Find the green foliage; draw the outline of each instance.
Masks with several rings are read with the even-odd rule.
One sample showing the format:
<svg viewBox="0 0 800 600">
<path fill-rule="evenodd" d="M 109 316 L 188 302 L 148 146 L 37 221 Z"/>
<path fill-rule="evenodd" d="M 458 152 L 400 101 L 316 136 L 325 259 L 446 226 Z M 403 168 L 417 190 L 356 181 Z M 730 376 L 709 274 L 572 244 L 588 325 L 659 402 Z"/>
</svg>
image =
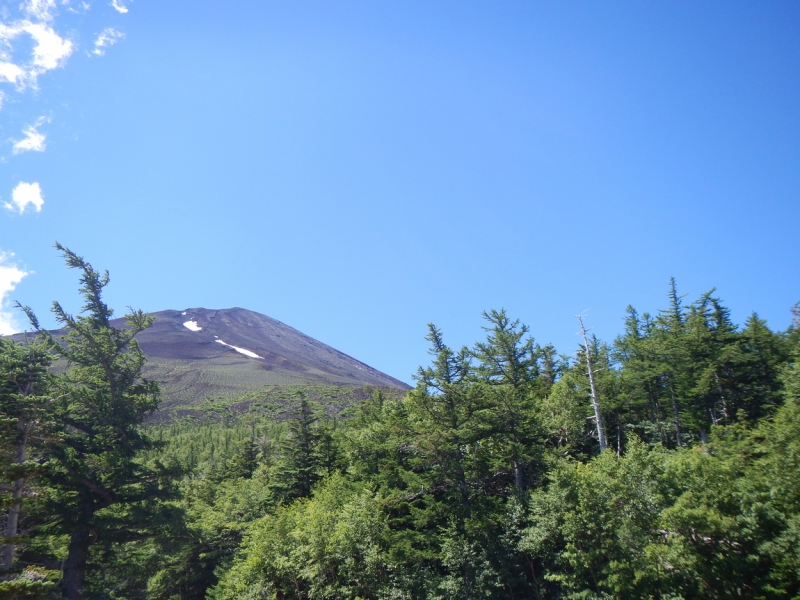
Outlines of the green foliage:
<svg viewBox="0 0 800 600">
<path fill-rule="evenodd" d="M 201 398 L 195 397 L 188 398 L 186 402 L 174 402 L 170 406 L 160 407 L 159 412 L 147 421 L 153 424 L 168 424 L 174 421 L 189 418 L 202 420 L 213 418 L 222 421 L 234 421 L 248 415 L 268 416 L 279 422 L 290 417 L 299 395 L 305 396 L 310 403 L 321 406 L 328 417 L 334 417 L 358 405 L 372 395 L 374 391 L 379 390 L 387 397 L 400 398 L 406 393 L 401 389 L 373 386 L 285 384 L 269 386 L 257 391 L 251 391 L 226 397 Z M 159 372 L 148 371 L 153 376 Z M 202 394 L 200 390 L 195 390 L 195 394 Z M 252 388 L 254 384 L 246 383 Z"/>
<path fill-rule="evenodd" d="M 586 463 L 563 463 L 550 473 L 550 485 L 532 494 L 530 523 L 520 546 L 544 563 L 546 580 L 557 584 L 553 592 L 577 598 L 594 597 L 729 598 L 790 598 L 799 593 L 797 520 L 800 513 L 797 478 L 798 457 L 796 408 L 788 404 L 780 409 L 774 421 L 765 421 L 753 430 L 739 424 L 717 429 L 708 447 L 693 447 L 669 452 L 658 446 L 652 449 L 631 440 L 626 454 L 619 459 L 609 452 Z"/>
<path fill-rule="evenodd" d="M 740 333 L 727 321 L 726 312 L 709 294 L 685 310 L 672 287 L 671 308 L 654 319 L 631 312 L 627 334 L 611 348 L 593 339 L 589 344 L 601 406 L 617 435 L 614 449 L 597 456 L 585 364 L 556 360 L 553 349 L 542 349 L 524 337 L 528 330 L 499 311 L 487 313 L 487 339 L 471 349 L 450 350 L 438 329 L 430 326 L 432 364 L 419 370 L 417 387 L 399 402 L 377 393 L 352 411 L 330 436 L 340 470 L 311 483 L 312 496 L 265 508 L 265 515 L 244 526 L 242 547 L 227 567 L 223 563 L 212 597 L 338 598 L 495 598 L 518 597 L 559 598 L 790 598 L 798 594 L 798 434 L 800 386 L 793 362 L 787 366 L 784 338 L 771 332 L 754 316 Z M 711 442 L 698 446 L 695 416 L 710 406 L 721 409 L 724 400 L 736 398 L 738 412 L 726 425 L 703 422 Z M 741 412 L 749 397 L 767 398 L 756 418 Z M 725 377 L 722 395 L 707 386 L 715 370 Z M 344 538 L 368 543 L 369 551 L 346 544 Z"/>
<path fill-rule="evenodd" d="M 48 412 L 52 411 L 52 429 L 43 452 L 47 462 L 41 472 L 42 506 L 38 516 L 40 527 L 50 535 L 64 535 L 69 537 L 67 554 L 63 562 L 61 584 L 67 598 L 83 597 L 85 591 L 100 591 L 92 586 L 106 578 L 107 572 L 87 587 L 85 583 L 87 569 L 98 561 L 107 562 L 127 544 L 153 536 L 156 532 L 170 529 L 181 522 L 162 500 L 171 496 L 170 471 L 157 461 L 146 463 L 137 458 L 140 453 L 154 446 L 140 427 L 145 417 L 158 407 L 158 386 L 141 376 L 145 358 L 133 337 L 151 324 L 152 319 L 137 310 L 126 316 L 127 329 L 115 329 L 110 323 L 112 312 L 102 299 L 102 291 L 109 281 L 108 273 L 100 274 L 84 259 L 58 244 L 68 266 L 80 270 L 80 290 L 85 302 L 82 314 L 74 318 L 54 302 L 53 312 L 67 332 L 59 341 L 47 332 L 40 331 L 50 350 L 65 359 L 68 365 L 66 372 L 50 381 Z M 39 325 L 31 311 L 27 310 L 34 326 Z M 38 557 L 46 562 L 55 557 Z"/>
<path fill-rule="evenodd" d="M 650 451 L 642 444 L 631 439 L 626 455 L 618 458 L 609 450 L 588 463 L 563 462 L 549 473 L 549 485 L 532 493 L 530 508 L 530 523 L 520 542 L 520 547 L 542 562 L 545 568 L 545 580 L 559 584 L 550 590 L 554 594 L 556 588 L 569 597 L 648 597 L 653 577 L 657 576 L 648 560 L 647 547 L 659 539 L 658 517 L 666 502 L 667 490 L 663 481 L 664 455 L 662 450 Z"/>
<path fill-rule="evenodd" d="M 17 546 L 29 528 L 26 522 L 32 480 L 42 469 L 42 463 L 46 456 L 44 449 L 47 443 L 52 440 L 55 428 L 54 417 L 47 392 L 52 380 L 47 371 L 51 358 L 45 345 L 37 341 L 28 345 L 17 344 L 10 340 L 0 338 L 0 510 L 5 526 L 0 536 L 3 540 L 3 551 L 0 564 L 5 571 L 14 570 Z M 27 588 L 35 585 L 26 583 Z"/>
<path fill-rule="evenodd" d="M 5 487 L 21 474 L 31 495 L 19 504 L 29 536 L 18 539 L 25 562 L 56 570 L 14 568 L 0 577 L 0 595 L 13 598 L 77 597 L 66 584 L 77 547 L 85 549 L 83 597 L 140 599 L 329 598 L 394 599 L 554 598 L 767 599 L 800 598 L 800 369 L 797 322 L 785 333 L 772 332 L 755 314 L 739 329 L 712 292 L 686 305 L 671 282 L 668 308 L 652 317 L 629 308 L 625 332 L 611 345 L 591 337 L 575 360 L 559 357 L 553 347 L 536 345 L 526 327 L 500 311 L 485 312 L 485 340 L 457 350 L 448 347 L 439 328 L 429 326 L 431 364 L 418 369 L 416 389 L 402 396 L 389 390 L 330 386 L 287 386 L 228 400 L 197 402 L 144 425 L 157 403 L 156 387 L 141 377 L 144 358 L 135 343 L 134 333 L 150 323 L 142 313 L 132 313 L 127 330 L 110 328 L 110 312 L 98 295 L 108 280 L 65 249 L 69 264 L 81 269 L 87 315 L 74 318 L 55 307 L 69 334 L 60 342 L 51 338 L 50 346 L 70 362 L 70 369 L 54 378 L 44 373 L 49 359 L 39 346 L 21 347 L 0 340 L 0 447 Z M 609 448 L 599 455 L 586 360 L 590 361 Z M 34 423 L 37 433 L 26 447 L 28 461 L 11 461 L 19 446 L 19 423 Z"/>
<path fill-rule="evenodd" d="M 9 600 L 51 600 L 58 597 L 56 586 L 56 573 L 34 566 L 28 566 L 16 578 L 0 581 L 0 597 Z"/>
<path fill-rule="evenodd" d="M 614 343 L 614 354 L 621 367 L 620 399 L 629 414 L 627 421 L 645 438 L 677 447 L 705 437 L 713 425 L 733 424 L 743 419 L 750 422 L 767 416 L 780 402 L 780 368 L 788 359 L 786 336 L 774 333 L 754 313 L 741 331 L 731 322 L 728 309 L 710 291 L 685 309 L 672 281 L 670 293 L 670 308 L 652 319 L 647 313 L 641 316 L 629 306 L 625 333 Z"/>
<path fill-rule="evenodd" d="M 486 342 L 476 344 L 472 354 L 478 362 L 475 373 L 485 398 L 486 408 L 482 416 L 492 440 L 492 471 L 499 472 L 504 468 L 511 472 L 517 492 L 522 493 L 535 479 L 534 468 L 538 461 L 541 448 L 541 426 L 537 419 L 536 402 L 541 395 L 546 395 L 552 382 L 545 377 L 540 377 L 540 361 L 549 353 L 535 345 L 532 338 L 523 339 L 529 329 L 517 321 L 511 321 L 503 310 L 484 313 L 484 317 L 490 326 L 483 329 L 487 332 Z"/>
<path fill-rule="evenodd" d="M 251 529 L 239 557 L 210 596 L 219 599 L 271 597 L 342 598 L 368 598 L 385 597 L 392 588 L 392 569 L 385 552 L 388 529 L 380 498 L 370 491 L 353 488 L 341 475 L 332 475 L 315 492 L 313 498 L 300 500 L 256 522 Z"/>
<path fill-rule="evenodd" d="M 290 501 L 297 498 L 306 498 L 310 496 L 312 487 L 322 476 L 323 449 L 326 432 L 315 425 L 319 419 L 312 407 L 305 397 L 301 396 L 296 412 L 288 423 L 288 433 L 281 441 L 280 446 L 281 458 L 276 465 L 271 486 L 273 493 L 283 501 Z"/>
<path fill-rule="evenodd" d="M 568 371 L 553 385 L 548 394 L 537 403 L 536 409 L 538 421 L 541 425 L 546 439 L 546 447 L 553 450 L 558 456 L 568 456 L 581 457 L 594 451 L 596 444 L 587 445 L 589 435 L 588 431 L 591 414 L 591 405 L 586 389 L 585 376 L 573 369 Z"/>
</svg>

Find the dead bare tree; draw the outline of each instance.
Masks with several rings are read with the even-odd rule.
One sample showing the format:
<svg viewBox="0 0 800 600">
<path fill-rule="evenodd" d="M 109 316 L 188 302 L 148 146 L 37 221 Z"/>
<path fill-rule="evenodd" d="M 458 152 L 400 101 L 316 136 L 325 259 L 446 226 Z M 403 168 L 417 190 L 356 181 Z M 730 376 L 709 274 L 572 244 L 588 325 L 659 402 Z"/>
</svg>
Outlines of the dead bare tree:
<svg viewBox="0 0 800 600">
<path fill-rule="evenodd" d="M 587 372 L 590 385 L 590 390 L 598 439 L 601 453 L 606 449 L 607 443 L 603 427 L 598 395 L 595 383 L 594 372 L 592 365 L 590 348 L 587 335 L 587 331 L 583 322 L 583 314 L 576 315 L 580 325 L 580 332 L 584 341 L 584 349 L 587 367 Z"/>
</svg>

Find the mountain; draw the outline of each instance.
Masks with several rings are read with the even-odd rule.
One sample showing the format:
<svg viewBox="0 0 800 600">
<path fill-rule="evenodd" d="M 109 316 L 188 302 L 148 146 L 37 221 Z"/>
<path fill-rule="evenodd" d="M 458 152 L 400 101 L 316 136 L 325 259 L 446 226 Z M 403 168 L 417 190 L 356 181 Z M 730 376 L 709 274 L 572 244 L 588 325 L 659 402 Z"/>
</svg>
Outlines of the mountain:
<svg viewBox="0 0 800 600">
<path fill-rule="evenodd" d="M 274 386 L 374 386 L 402 390 L 411 389 L 408 385 L 373 368 L 281 322 L 264 315 L 241 308 L 214 310 L 202 308 L 167 310 L 151 313 L 155 318 L 154 324 L 136 337 L 148 360 L 144 375 L 162 385 L 162 409 L 193 405 L 215 398 L 233 398 Z M 124 319 L 112 320 L 114 327 L 125 327 Z"/>
</svg>

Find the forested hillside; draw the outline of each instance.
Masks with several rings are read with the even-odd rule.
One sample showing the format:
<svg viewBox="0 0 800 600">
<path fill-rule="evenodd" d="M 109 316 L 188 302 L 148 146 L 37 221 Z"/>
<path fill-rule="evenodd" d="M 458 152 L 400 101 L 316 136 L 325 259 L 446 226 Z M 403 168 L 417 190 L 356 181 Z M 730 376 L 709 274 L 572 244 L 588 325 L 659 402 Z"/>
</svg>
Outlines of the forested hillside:
<svg viewBox="0 0 800 600">
<path fill-rule="evenodd" d="M 63 341 L 44 335 L 27 345 L 0 338 L 0 438 L 4 539 L 0 598 L 254 599 L 259 598 L 663 598 L 800 598 L 800 306 L 786 331 L 773 331 L 755 313 L 739 326 L 713 291 L 693 301 L 683 300 L 672 281 L 662 311 L 647 313 L 628 306 L 624 331 L 614 340 L 586 338 L 578 353 L 537 343 L 527 328 L 501 309 L 483 314 L 485 337 L 470 347 L 449 348 L 444 332 L 429 325 L 430 363 L 419 368 L 414 389 L 401 397 L 375 390 L 371 397 L 328 411 L 304 387 L 287 388 L 281 414 L 255 402 L 239 412 L 201 411 L 163 425 L 145 424 L 159 404 L 158 386 L 141 377 L 146 358 L 136 343 L 136 334 L 151 325 L 148 316 L 132 311 L 125 329 L 114 328 L 101 292 L 108 280 L 78 256 L 62 248 L 69 265 L 79 271 L 86 310 L 79 317 L 54 309 L 67 334 Z M 59 356 L 72 365 L 64 374 L 53 374 L 47 366 Z"/>
</svg>

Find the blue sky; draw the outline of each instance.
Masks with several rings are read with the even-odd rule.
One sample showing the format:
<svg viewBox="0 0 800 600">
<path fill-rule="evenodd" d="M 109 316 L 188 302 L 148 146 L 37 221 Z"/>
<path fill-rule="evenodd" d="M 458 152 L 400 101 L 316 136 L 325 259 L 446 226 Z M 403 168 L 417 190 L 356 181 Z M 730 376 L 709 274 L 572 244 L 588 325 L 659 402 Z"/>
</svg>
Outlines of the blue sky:
<svg viewBox="0 0 800 600">
<path fill-rule="evenodd" d="M 77 311 L 76 274 L 67 270 L 52 245 L 57 239 L 112 275 L 106 298 L 121 316 L 127 305 L 146 310 L 243 307 L 267 314 L 406 382 L 426 359 L 426 323 L 437 323 L 453 347 L 481 338 L 481 311 L 501 307 L 530 326 L 536 340 L 572 354 L 578 343 L 575 314 L 585 310 L 596 335 L 609 341 L 620 333 L 626 305 L 653 312 L 664 306 L 670 276 L 690 301 L 714 286 L 739 323 L 755 310 L 776 330 L 789 326 L 791 306 L 800 299 L 798 245 L 800 167 L 800 4 L 793 2 L 303 2 L 196 2 L 19 0 L 0 3 L 0 292 L 3 298 L 0 326 L 5 332 L 24 326 L 10 306 L 15 299 L 34 308 L 48 327 L 51 300 Z"/>
</svg>

